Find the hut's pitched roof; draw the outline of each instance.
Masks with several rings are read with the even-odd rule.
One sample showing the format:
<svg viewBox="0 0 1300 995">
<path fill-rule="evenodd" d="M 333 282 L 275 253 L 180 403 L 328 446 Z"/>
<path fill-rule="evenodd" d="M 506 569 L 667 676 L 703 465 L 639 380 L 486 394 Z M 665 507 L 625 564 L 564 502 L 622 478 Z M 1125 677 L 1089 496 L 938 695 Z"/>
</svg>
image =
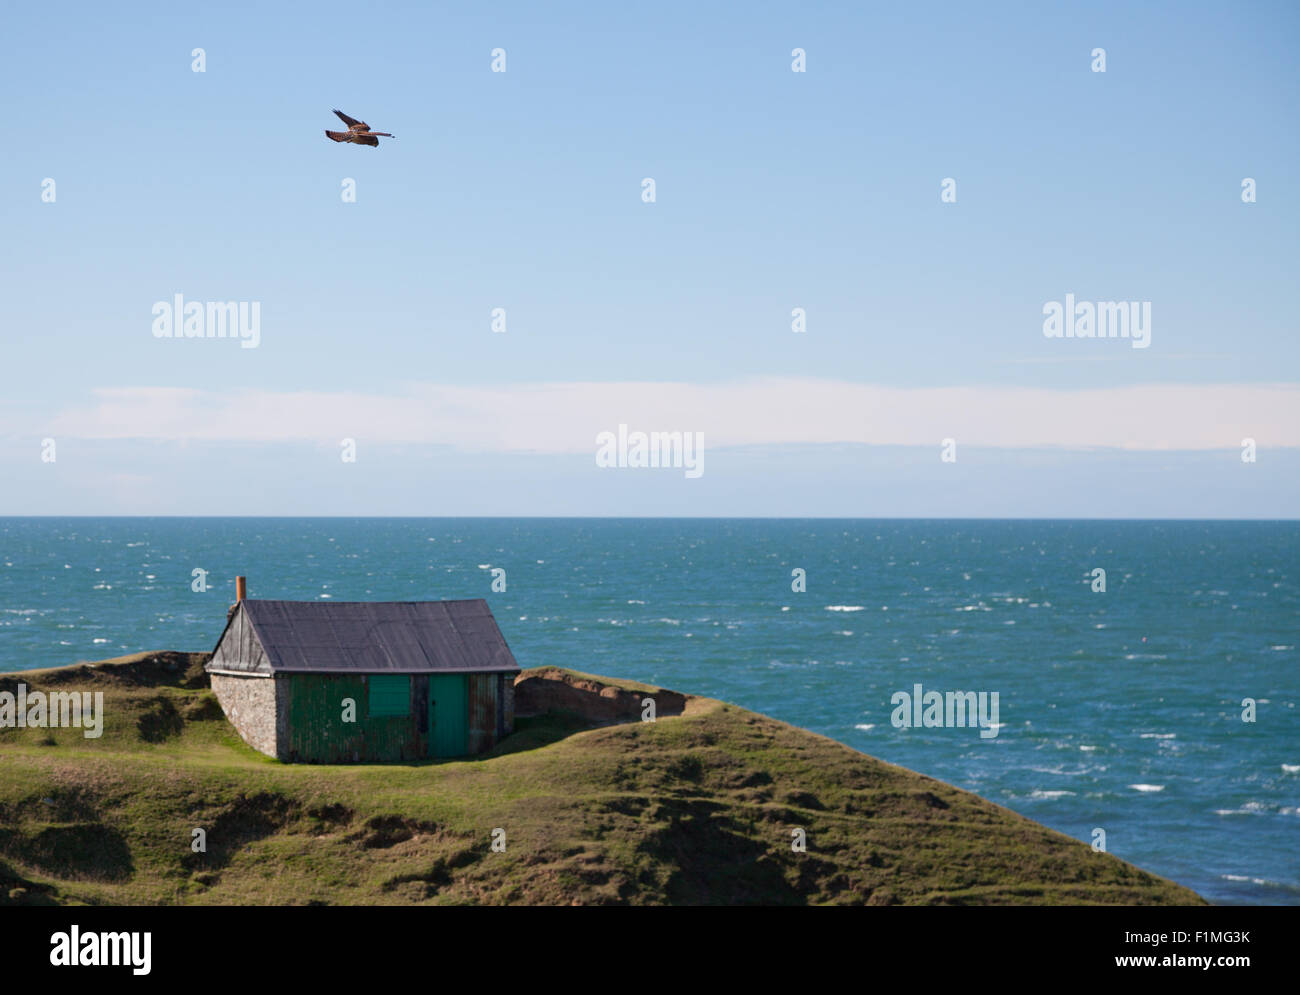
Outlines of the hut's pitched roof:
<svg viewBox="0 0 1300 995">
<path fill-rule="evenodd" d="M 323 672 L 402 673 L 516 671 L 520 670 L 484 599 L 422 602 L 372 602 L 296 601 L 243 599 L 228 624 L 207 669 L 261 673 Z"/>
</svg>

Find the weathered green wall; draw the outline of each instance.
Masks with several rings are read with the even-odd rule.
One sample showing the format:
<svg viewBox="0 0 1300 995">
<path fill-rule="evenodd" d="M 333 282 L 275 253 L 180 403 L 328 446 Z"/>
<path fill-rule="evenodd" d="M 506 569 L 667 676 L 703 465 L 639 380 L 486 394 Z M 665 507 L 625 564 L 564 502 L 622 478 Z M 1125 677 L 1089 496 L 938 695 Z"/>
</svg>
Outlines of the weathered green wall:
<svg viewBox="0 0 1300 995">
<path fill-rule="evenodd" d="M 437 675 L 435 679 L 444 688 L 443 701 L 451 700 L 445 681 L 463 682 L 457 696 L 457 747 L 449 742 L 446 733 L 436 738 L 430 733 L 430 675 L 411 675 L 411 708 L 406 716 L 370 717 L 366 675 L 322 674 L 282 674 L 277 677 L 277 755 L 284 761 L 325 763 L 413 761 L 432 758 L 436 746 L 437 756 L 467 756 L 490 749 L 498 740 L 498 702 L 501 674 Z M 345 698 L 355 701 L 355 722 L 343 722 Z M 506 734 L 513 723 L 506 723 Z"/>
<path fill-rule="evenodd" d="M 371 718 L 369 714 L 369 702 L 364 675 L 291 674 L 284 677 L 279 708 L 285 717 L 279 752 L 284 760 L 328 763 L 347 762 L 376 762 L 427 759 L 429 751 L 427 728 L 421 733 L 415 707 L 407 716 Z M 344 722 L 344 700 L 350 698 L 355 702 L 355 722 Z M 417 691 L 413 680 L 413 698 Z"/>
</svg>

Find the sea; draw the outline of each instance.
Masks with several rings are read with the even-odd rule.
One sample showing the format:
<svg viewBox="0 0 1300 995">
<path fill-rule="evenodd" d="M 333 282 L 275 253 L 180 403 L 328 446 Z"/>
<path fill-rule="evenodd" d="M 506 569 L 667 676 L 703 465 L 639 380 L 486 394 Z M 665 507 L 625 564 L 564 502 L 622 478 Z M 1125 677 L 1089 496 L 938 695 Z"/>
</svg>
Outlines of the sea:
<svg viewBox="0 0 1300 995">
<path fill-rule="evenodd" d="M 1129 861 L 1223 904 L 1300 904 L 1300 522 L 1031 520 L 168 518 L 0 518 L 0 671 L 56 666 L 156 649 L 211 650 L 220 635 L 239 573 L 253 598 L 363 600 L 486 599 L 522 667 L 556 665 L 722 699 L 833 738 L 859 751 L 949 782 Z M 968 725 L 906 727 L 897 695 L 929 690 L 998 693 L 997 735 Z"/>
</svg>

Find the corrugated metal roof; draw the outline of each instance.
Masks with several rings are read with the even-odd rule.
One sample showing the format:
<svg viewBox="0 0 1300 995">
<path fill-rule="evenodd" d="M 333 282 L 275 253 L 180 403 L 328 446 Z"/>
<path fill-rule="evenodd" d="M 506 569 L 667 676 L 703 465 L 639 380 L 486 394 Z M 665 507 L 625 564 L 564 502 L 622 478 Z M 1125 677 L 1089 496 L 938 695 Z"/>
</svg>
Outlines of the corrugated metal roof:
<svg viewBox="0 0 1300 995">
<path fill-rule="evenodd" d="M 376 602 L 292 601 L 245 599 L 240 604 L 266 654 L 270 672 L 488 672 L 520 670 L 488 607 L 483 599 L 423 602 Z"/>
</svg>

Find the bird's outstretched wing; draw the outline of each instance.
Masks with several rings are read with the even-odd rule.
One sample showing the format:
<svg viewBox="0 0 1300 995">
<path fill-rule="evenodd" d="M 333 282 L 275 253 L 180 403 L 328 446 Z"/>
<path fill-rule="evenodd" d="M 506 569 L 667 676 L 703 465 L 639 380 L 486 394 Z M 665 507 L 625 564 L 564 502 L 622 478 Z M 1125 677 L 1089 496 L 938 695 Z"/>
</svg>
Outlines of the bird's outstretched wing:
<svg viewBox="0 0 1300 995">
<path fill-rule="evenodd" d="M 325 134 L 331 139 L 336 142 L 346 142 L 351 140 L 351 132 L 337 132 L 326 129 Z"/>
<path fill-rule="evenodd" d="M 371 146 L 378 146 L 379 142 L 378 138 L 370 135 L 359 135 L 354 138 L 355 143 Z"/>
<path fill-rule="evenodd" d="M 370 126 L 351 117 L 336 109 L 332 110 L 350 129 L 357 130 L 368 131 Z"/>
</svg>

